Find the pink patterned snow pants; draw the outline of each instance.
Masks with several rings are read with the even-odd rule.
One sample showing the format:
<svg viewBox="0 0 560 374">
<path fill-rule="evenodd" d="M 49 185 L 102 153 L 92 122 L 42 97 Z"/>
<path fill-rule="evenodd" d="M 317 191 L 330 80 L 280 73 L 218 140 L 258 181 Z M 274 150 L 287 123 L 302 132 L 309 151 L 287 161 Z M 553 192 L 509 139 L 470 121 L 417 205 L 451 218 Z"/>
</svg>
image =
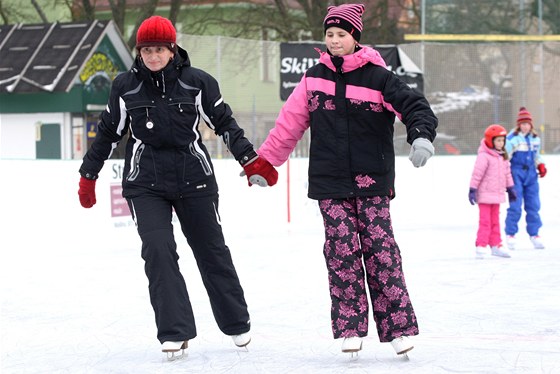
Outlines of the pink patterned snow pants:
<svg viewBox="0 0 560 374">
<path fill-rule="evenodd" d="M 363 337 L 368 335 L 368 302 L 364 277 L 364 264 L 367 283 L 372 300 L 373 314 L 380 342 L 391 342 L 395 337 L 418 335 L 418 328 L 416 317 L 406 287 L 399 248 L 394 239 L 389 209 L 390 197 L 359 197 L 347 199 L 327 199 L 318 201 L 323 218 L 325 231 L 324 255 L 327 263 L 331 301 L 331 318 L 334 338 L 358 336 Z"/>
</svg>

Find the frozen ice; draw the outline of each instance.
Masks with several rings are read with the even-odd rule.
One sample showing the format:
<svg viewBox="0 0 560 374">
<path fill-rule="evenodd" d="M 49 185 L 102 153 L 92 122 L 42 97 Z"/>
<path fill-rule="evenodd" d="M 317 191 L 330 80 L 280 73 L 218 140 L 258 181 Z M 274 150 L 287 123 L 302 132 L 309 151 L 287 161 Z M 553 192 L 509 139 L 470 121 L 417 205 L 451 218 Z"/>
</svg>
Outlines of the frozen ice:
<svg viewBox="0 0 560 374">
<path fill-rule="evenodd" d="M 415 346 L 406 359 L 395 354 L 390 344 L 379 342 L 373 320 L 358 357 L 340 352 L 341 340 L 334 340 L 330 328 L 330 301 L 322 247 L 324 238 L 321 219 L 315 202 L 306 197 L 306 159 L 289 159 L 290 194 L 287 185 L 288 165 L 281 166 L 279 184 L 271 188 L 248 187 L 238 164 L 230 160 L 214 160 L 220 188 L 220 210 L 225 236 L 245 291 L 252 322 L 252 340 L 246 349 L 237 347 L 216 326 L 194 259 L 179 229 L 176 233 L 181 268 L 186 280 L 197 322 L 198 336 L 189 342 L 186 357 L 169 363 L 159 347 L 136 230 L 127 217 L 111 217 L 109 186 L 119 179 L 108 161 L 97 184 L 98 204 L 87 210 L 80 207 L 77 194 L 79 161 L 32 161 L 0 160 L 0 221 L 1 373 L 11 373 L 350 373 L 560 373 L 560 155 L 544 155 L 550 173 L 540 181 L 543 227 L 540 233 L 547 249 L 534 251 L 521 218 L 517 248 L 509 259 L 495 257 L 475 260 L 475 239 L 479 208 L 470 205 L 466 194 L 475 156 L 434 156 L 424 168 L 415 169 L 406 157 L 397 157 L 396 196 L 392 203 L 392 216 L 396 239 L 401 249 L 407 283 L 421 332 L 413 340 Z M 501 223 L 505 217 L 506 204 L 502 205 Z"/>
</svg>

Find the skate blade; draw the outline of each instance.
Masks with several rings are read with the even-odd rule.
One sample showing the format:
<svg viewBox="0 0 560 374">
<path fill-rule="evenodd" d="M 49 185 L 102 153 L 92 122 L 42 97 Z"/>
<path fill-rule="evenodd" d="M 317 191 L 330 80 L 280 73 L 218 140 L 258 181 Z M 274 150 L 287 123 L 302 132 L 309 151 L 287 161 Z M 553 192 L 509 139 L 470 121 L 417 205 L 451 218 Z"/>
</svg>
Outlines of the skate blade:
<svg viewBox="0 0 560 374">
<path fill-rule="evenodd" d="M 353 358 L 353 355 L 355 352 L 357 357 L 358 352 L 361 351 L 362 347 L 362 342 L 360 342 L 360 346 L 355 348 L 352 348 L 342 349 L 343 354 L 344 353 L 350 353 Z"/>
<path fill-rule="evenodd" d="M 415 347 L 413 346 L 410 347 L 397 353 L 399 355 L 407 354 L 410 351 Z"/>
<path fill-rule="evenodd" d="M 175 361 L 183 358 L 187 356 L 187 355 L 184 350 L 180 350 L 182 351 L 167 351 L 163 353 L 166 353 L 167 361 L 172 362 L 170 361 Z"/>
<path fill-rule="evenodd" d="M 414 348 L 413 346 L 405 350 L 400 352 L 397 354 L 398 356 L 403 358 L 406 361 L 410 360 L 409 355 L 408 357 L 408 352 L 409 352 Z"/>
<path fill-rule="evenodd" d="M 169 361 L 174 361 L 178 359 L 182 358 L 186 355 L 184 350 L 188 348 L 188 341 L 184 341 L 180 349 L 175 350 L 165 349 L 162 350 L 163 353 L 166 353 L 167 359 Z"/>
<path fill-rule="evenodd" d="M 248 351 L 248 348 L 247 347 L 251 341 L 251 339 L 249 339 L 246 343 L 239 345 L 238 345 L 234 343 L 236 347 L 241 348 L 243 348 Z"/>
</svg>

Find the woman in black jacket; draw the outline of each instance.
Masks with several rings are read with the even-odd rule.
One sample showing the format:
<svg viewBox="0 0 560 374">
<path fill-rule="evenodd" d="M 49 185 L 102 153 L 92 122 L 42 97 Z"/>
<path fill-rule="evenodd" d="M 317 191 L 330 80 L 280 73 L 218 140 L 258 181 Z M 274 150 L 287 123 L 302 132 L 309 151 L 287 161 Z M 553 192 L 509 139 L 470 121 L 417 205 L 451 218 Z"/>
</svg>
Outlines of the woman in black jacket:
<svg viewBox="0 0 560 374">
<path fill-rule="evenodd" d="M 122 138 L 128 133 L 122 187 L 142 241 L 142 257 L 145 261 L 145 271 L 149 281 L 149 290 L 162 350 L 172 356 L 187 347 L 187 342 L 196 336 L 195 322 L 184 279 L 180 271 L 171 220 L 173 209 L 180 223 L 182 231 L 191 247 L 209 296 L 215 320 L 223 333 L 232 336 L 236 346 L 246 346 L 250 341 L 250 320 L 244 295 L 229 250 L 224 241 L 218 213 L 218 189 L 211 160 L 198 128 L 201 119 L 221 137 L 230 151 L 243 168 L 250 185 L 272 186 L 276 183 L 278 174 L 272 165 L 259 157 L 233 117 L 230 107 L 224 102 L 215 79 L 205 72 L 191 66 L 187 52 L 176 45 L 176 31 L 171 22 L 164 17 L 154 16 L 144 21 L 138 29 L 136 46 L 138 55 L 131 70 L 118 76 L 113 83 L 107 108 L 100 116 L 96 139 L 84 157 L 80 170 L 79 196 L 82 206 L 89 208 L 95 204 L 95 182 L 105 161 Z"/>
</svg>

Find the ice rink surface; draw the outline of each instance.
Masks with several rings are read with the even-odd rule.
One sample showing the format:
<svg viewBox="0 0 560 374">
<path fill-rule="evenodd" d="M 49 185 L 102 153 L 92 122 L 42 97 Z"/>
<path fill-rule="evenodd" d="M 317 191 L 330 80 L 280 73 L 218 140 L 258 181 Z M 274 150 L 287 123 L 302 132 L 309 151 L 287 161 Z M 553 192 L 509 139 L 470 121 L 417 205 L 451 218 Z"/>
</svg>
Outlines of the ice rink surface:
<svg viewBox="0 0 560 374">
<path fill-rule="evenodd" d="M 0 161 L 0 221 L 1 373 L 406 373 L 560 373 L 560 156 L 544 155 L 549 173 L 541 181 L 544 250 L 532 250 L 522 217 L 518 246 L 511 259 L 493 258 L 474 260 L 474 245 L 479 209 L 468 204 L 467 191 L 475 156 L 436 156 L 423 168 L 415 169 L 404 156 L 397 159 L 397 197 L 392 203 L 393 227 L 402 253 L 407 284 L 421 330 L 407 359 L 396 356 L 390 345 L 379 343 L 373 321 L 358 358 L 342 353 L 330 330 L 330 304 L 325 263 L 322 255 L 323 227 L 315 202 L 306 198 L 306 160 L 290 159 L 290 200 L 287 196 L 287 164 L 280 169 L 280 183 L 272 188 L 247 187 L 235 162 L 223 160 L 214 161 L 220 187 L 220 209 L 225 236 L 242 283 L 252 319 L 252 341 L 247 349 L 239 349 L 216 327 L 200 277 L 186 241 L 176 229 L 181 268 L 186 280 L 197 322 L 198 336 L 190 342 L 186 357 L 169 363 L 159 349 L 140 251 L 140 243 L 134 228 L 110 217 L 108 185 L 111 170 L 106 166 L 98 183 L 98 204 L 88 211 L 79 206 L 77 192 L 79 161 Z M 501 221 L 505 218 L 506 203 L 502 205 Z"/>
</svg>

